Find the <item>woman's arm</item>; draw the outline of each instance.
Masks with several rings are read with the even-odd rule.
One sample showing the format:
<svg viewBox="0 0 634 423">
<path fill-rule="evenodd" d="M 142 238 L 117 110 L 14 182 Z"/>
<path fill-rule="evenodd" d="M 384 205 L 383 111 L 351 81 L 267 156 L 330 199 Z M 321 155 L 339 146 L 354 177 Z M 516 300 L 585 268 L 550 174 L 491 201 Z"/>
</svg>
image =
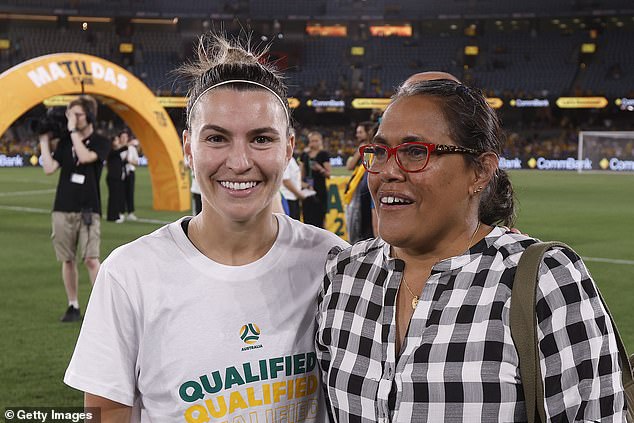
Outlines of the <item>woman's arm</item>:
<svg viewBox="0 0 634 423">
<path fill-rule="evenodd" d="M 324 162 L 322 166 L 323 168 L 323 174 L 326 178 L 330 177 L 331 173 L 331 167 L 330 162 Z"/>
<path fill-rule="evenodd" d="M 103 407 L 102 422 L 129 422 L 129 416 L 123 407 L 131 407 L 138 396 L 135 368 L 137 361 L 140 341 L 139 328 L 141 324 L 138 318 L 139 314 L 136 305 L 136 294 L 129 290 L 127 284 L 122 286 L 123 274 L 120 268 L 130 268 L 130 261 L 122 258 L 128 256 L 125 252 L 120 254 L 112 253 L 101 266 L 91 294 L 90 303 L 87 309 L 73 354 L 63 381 L 71 387 L 86 393 L 84 403 L 86 407 Z M 110 415 L 112 419 L 105 420 Z"/>
<path fill-rule="evenodd" d="M 313 169 L 321 174 L 326 178 L 330 177 L 331 172 L 330 157 L 326 151 L 322 150 L 318 154 L 314 163 Z"/>
<path fill-rule="evenodd" d="M 85 408 L 99 408 L 100 410 L 101 423 L 117 423 L 130 422 L 132 411 L 132 407 L 110 400 L 106 398 L 90 394 L 91 393 L 85 393 L 84 400 L 84 404 Z"/>
<path fill-rule="evenodd" d="M 545 401 L 544 405 L 547 421 L 624 421 L 624 398 L 618 352 L 612 324 L 598 294 L 597 288 L 588 271 L 578 255 L 570 250 L 554 249 L 547 252 L 540 267 L 536 301 L 538 342 Z"/>
<path fill-rule="evenodd" d="M 360 154 L 358 149 L 355 149 L 354 154 L 347 159 L 346 164 L 346 168 L 349 170 L 353 170 L 355 169 L 360 158 Z"/>
<path fill-rule="evenodd" d="M 128 154 L 126 159 L 128 163 L 132 165 L 137 166 L 139 157 L 138 152 L 135 146 L 131 144 L 129 144 L 127 150 L 128 150 Z"/>
<path fill-rule="evenodd" d="M 284 179 L 283 182 L 284 187 L 285 187 L 292 193 L 296 196 L 298 200 L 303 200 L 304 196 L 301 192 L 301 187 L 296 187 L 293 182 L 289 179 Z"/>
</svg>

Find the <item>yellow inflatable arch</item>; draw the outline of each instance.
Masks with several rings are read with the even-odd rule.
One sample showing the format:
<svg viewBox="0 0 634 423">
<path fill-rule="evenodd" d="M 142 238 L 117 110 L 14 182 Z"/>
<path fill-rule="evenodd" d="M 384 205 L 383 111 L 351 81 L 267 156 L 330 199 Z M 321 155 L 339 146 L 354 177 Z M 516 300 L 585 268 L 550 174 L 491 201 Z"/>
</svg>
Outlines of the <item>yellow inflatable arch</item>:
<svg viewBox="0 0 634 423">
<path fill-rule="evenodd" d="M 153 192 L 153 207 L 157 210 L 185 211 L 190 208 L 189 178 L 185 168 L 180 138 L 167 113 L 144 83 L 120 66 L 98 57 L 75 53 L 60 53 L 38 57 L 20 64 L 0 74 L 0 91 L 4 102 L 0 116 L 0 134 L 4 133 L 15 120 L 32 108 L 52 96 L 70 94 L 78 94 L 82 92 L 82 84 L 85 93 L 95 96 L 102 104 L 106 104 L 125 121 L 137 137 L 148 160 Z"/>
</svg>

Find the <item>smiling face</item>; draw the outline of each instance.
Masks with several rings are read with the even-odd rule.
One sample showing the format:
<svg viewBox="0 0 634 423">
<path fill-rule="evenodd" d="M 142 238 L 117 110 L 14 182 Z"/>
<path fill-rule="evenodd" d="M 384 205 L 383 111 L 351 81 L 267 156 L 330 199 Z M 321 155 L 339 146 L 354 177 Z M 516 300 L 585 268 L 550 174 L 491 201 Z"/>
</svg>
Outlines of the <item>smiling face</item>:
<svg viewBox="0 0 634 423">
<path fill-rule="evenodd" d="M 404 248 L 423 249 L 432 249 L 440 243 L 450 240 L 462 232 L 468 222 L 477 218 L 477 205 L 470 194 L 477 183 L 476 171 L 461 154 L 432 154 L 424 170 L 417 173 L 407 173 L 400 169 L 392 156 L 380 173 L 369 175 L 368 183 L 378 214 L 380 236 L 391 245 Z M 448 124 L 436 98 L 418 95 L 397 99 L 385 112 L 373 143 L 383 144 L 394 147 L 405 142 L 417 141 L 439 144 L 458 145 L 450 136 Z"/>
<path fill-rule="evenodd" d="M 356 129 L 355 136 L 357 140 L 359 143 L 363 143 L 368 141 L 368 134 L 364 126 L 363 125 L 359 125 Z"/>
<path fill-rule="evenodd" d="M 271 200 L 279 189 L 284 170 L 292 154 L 294 139 L 288 136 L 288 127 L 285 112 L 277 99 L 270 92 L 259 90 L 237 91 L 229 88 L 219 87 L 207 93 L 200 99 L 192 112 L 191 129 L 184 132 L 185 151 L 201 189 L 204 214 L 210 214 L 224 222 L 248 222 L 259 217 L 268 217 L 271 213 Z"/>
<path fill-rule="evenodd" d="M 322 150 L 323 148 L 323 139 L 321 135 L 321 134 L 314 132 L 309 134 L 308 139 L 308 146 L 310 150 L 315 151 L 317 152 Z"/>
</svg>

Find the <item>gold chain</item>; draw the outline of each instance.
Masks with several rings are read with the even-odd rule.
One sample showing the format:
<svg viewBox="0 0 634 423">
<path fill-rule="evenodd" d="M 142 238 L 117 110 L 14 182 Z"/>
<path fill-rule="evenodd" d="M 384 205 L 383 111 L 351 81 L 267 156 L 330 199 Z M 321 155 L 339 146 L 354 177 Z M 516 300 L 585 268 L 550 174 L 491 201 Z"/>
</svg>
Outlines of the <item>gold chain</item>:
<svg viewBox="0 0 634 423">
<path fill-rule="evenodd" d="M 413 298 L 411 303 L 413 311 L 414 310 L 415 310 L 418 304 L 419 298 L 417 295 L 415 295 L 409 287 L 405 279 L 404 270 L 402 280 L 406 288 L 409 293 Z"/>
<path fill-rule="evenodd" d="M 402 281 L 405 287 L 409 293 L 413 298 L 411 304 L 414 311 L 418 304 L 419 300 L 419 296 L 414 294 L 407 283 L 405 277 L 405 270 L 404 268 L 402 277 Z M 478 221 L 476 228 L 471 237 L 468 244 L 467 248 L 465 252 L 469 250 L 478 231 L 482 222 Z M 395 258 L 398 258 L 395 250 L 394 252 Z"/>
</svg>

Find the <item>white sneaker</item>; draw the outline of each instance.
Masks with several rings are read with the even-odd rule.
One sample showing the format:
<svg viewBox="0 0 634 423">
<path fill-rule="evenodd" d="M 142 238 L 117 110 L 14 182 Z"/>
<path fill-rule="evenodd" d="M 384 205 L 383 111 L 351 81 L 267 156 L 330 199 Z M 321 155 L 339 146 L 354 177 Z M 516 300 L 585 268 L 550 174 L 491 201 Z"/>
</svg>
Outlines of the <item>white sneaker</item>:
<svg viewBox="0 0 634 423">
<path fill-rule="evenodd" d="M 124 223 L 125 221 L 125 216 L 123 214 L 119 214 L 119 218 L 114 222 L 117 223 Z"/>
<path fill-rule="evenodd" d="M 137 221 L 138 220 L 137 216 L 133 213 L 129 213 L 127 216 L 127 220 L 133 221 Z"/>
</svg>

